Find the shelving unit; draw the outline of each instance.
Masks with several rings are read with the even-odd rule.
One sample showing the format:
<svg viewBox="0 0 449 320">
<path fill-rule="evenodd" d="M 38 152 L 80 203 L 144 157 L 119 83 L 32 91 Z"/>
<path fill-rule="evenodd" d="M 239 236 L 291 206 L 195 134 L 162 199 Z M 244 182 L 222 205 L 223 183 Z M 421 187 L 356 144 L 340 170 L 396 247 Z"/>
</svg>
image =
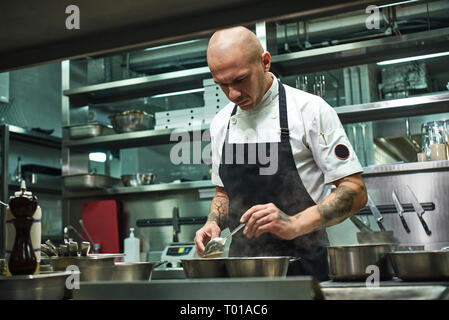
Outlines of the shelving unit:
<svg viewBox="0 0 449 320">
<path fill-rule="evenodd" d="M 48 147 L 57 149 L 61 149 L 62 142 L 60 138 L 52 136 L 46 134 L 25 129 L 14 125 L 3 124 L 0 125 L 1 145 L 1 159 L 2 163 L 1 172 L 1 201 L 6 202 L 8 201 L 10 194 L 10 189 L 16 190 L 20 188 L 20 184 L 9 181 L 9 165 L 8 156 L 10 149 L 11 141 L 19 141 L 43 147 Z M 53 185 L 51 186 L 39 184 L 35 184 L 29 187 L 36 193 L 57 194 L 61 194 L 61 187 Z M 0 239 L 4 239 L 4 226 L 3 228 L 4 219 L 0 219 Z M 0 205 L 0 217 L 4 217 L 6 212 L 5 207 Z M 0 246 L 0 256 L 4 257 L 3 246 Z"/>
</svg>

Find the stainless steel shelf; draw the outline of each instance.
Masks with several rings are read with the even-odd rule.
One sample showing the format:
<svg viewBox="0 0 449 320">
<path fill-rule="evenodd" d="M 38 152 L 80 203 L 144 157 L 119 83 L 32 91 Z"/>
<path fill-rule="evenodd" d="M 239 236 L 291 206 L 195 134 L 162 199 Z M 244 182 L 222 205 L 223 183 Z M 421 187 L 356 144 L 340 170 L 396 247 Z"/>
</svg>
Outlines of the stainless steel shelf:
<svg viewBox="0 0 449 320">
<path fill-rule="evenodd" d="M 382 101 L 370 103 L 339 107 L 335 108 L 342 123 L 351 123 L 358 122 L 379 120 L 396 118 L 400 117 L 413 116 L 438 113 L 449 112 L 449 92 L 441 93 L 391 100 Z"/>
<path fill-rule="evenodd" d="M 199 88 L 203 87 L 202 80 L 211 77 L 210 72 L 208 67 L 200 67 L 200 68 L 178 71 L 142 77 L 110 82 L 71 89 L 63 91 L 63 94 L 71 99 L 72 106 L 82 106 L 91 103 L 102 103 L 111 102 L 158 94 Z"/>
<path fill-rule="evenodd" d="M 175 142 L 170 140 L 171 134 L 176 131 L 178 132 L 182 132 L 180 129 L 165 129 L 161 130 L 148 130 L 135 132 L 116 134 L 101 136 L 85 139 L 64 141 L 63 146 L 69 148 L 75 148 L 79 150 L 90 151 L 114 150 L 163 144 L 167 144 Z M 191 134 L 192 139 L 197 137 L 192 133 L 199 131 L 203 132 L 209 128 L 209 125 L 202 125 L 201 127 L 184 130 L 183 132 L 187 132 Z"/>
<path fill-rule="evenodd" d="M 40 146 L 50 147 L 51 148 L 60 149 L 62 144 L 62 139 L 58 137 L 53 136 L 42 133 L 29 130 L 16 126 L 12 125 L 8 125 L 10 139 L 14 140 L 19 141 L 36 144 Z"/>
<path fill-rule="evenodd" d="M 417 55 L 449 50 L 449 43 L 447 40 L 447 34 L 449 34 L 449 28 L 443 28 L 435 30 L 397 36 L 384 37 L 377 39 L 367 40 L 354 43 L 339 44 L 321 48 L 273 56 L 272 59 L 272 69 L 279 74 L 283 76 L 340 68 L 348 66 L 364 64 L 408 56 L 413 52 L 413 55 Z"/>
<path fill-rule="evenodd" d="M 215 187 L 210 180 L 203 180 L 201 181 L 196 181 L 175 183 L 157 184 L 144 186 L 134 187 L 118 187 L 105 189 L 91 190 L 72 192 L 65 190 L 63 193 L 63 198 L 81 198 L 104 197 L 120 195 L 135 194 L 140 194 L 152 192 L 162 192 L 173 191 L 186 190 L 208 188 Z"/>
<path fill-rule="evenodd" d="M 414 162 L 406 163 L 397 163 L 369 166 L 364 168 L 363 176 L 388 174 L 395 173 L 431 171 L 449 171 L 449 160 L 442 160 L 440 161 Z"/>
<path fill-rule="evenodd" d="M 449 112 L 449 93 L 438 93 L 429 95 L 392 100 L 347 106 L 339 107 L 335 109 L 342 123 L 349 123 L 387 119 L 409 116 Z M 163 130 L 150 130 L 128 133 L 108 135 L 85 139 L 64 141 L 63 146 L 69 148 L 75 148 L 80 150 L 89 151 L 116 150 L 120 149 L 138 147 L 172 143 L 170 136 L 175 129 L 165 129 Z M 202 125 L 201 130 L 202 132 L 209 129 L 209 125 Z M 185 130 L 191 133 L 200 129 Z"/>
</svg>

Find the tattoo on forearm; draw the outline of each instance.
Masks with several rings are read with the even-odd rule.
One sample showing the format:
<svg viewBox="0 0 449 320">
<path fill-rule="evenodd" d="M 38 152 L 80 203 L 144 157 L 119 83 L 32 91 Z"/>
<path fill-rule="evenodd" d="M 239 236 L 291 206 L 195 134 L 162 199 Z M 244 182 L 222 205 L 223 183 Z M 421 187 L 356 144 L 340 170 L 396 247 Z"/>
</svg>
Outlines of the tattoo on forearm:
<svg viewBox="0 0 449 320">
<path fill-rule="evenodd" d="M 366 189 L 364 185 L 359 183 L 358 182 L 347 179 L 344 179 L 340 181 L 343 182 L 347 182 L 352 183 L 358 185 L 361 189 L 363 191 L 367 190 Z"/>
<path fill-rule="evenodd" d="M 354 201 L 357 196 L 357 192 L 350 188 L 341 184 L 340 186 L 333 190 L 334 196 L 330 199 L 326 199 L 317 206 L 318 211 L 322 217 L 324 225 L 328 225 L 331 221 L 338 220 L 344 217 L 351 212 L 354 202 Z"/>
<path fill-rule="evenodd" d="M 216 195 L 213 199 L 211 204 L 210 211 L 207 221 L 214 221 L 217 223 L 221 230 L 222 230 L 228 226 L 228 216 L 229 200 L 226 196 Z"/>
</svg>

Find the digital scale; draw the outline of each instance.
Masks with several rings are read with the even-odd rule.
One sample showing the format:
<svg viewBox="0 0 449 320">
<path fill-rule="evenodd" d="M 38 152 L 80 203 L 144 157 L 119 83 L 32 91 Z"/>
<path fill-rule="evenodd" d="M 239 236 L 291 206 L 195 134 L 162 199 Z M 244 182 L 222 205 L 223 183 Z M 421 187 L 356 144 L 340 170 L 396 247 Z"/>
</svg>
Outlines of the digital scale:
<svg viewBox="0 0 449 320">
<path fill-rule="evenodd" d="M 161 254 L 161 261 L 166 261 L 168 262 L 159 267 L 161 268 L 178 268 L 182 267 L 181 263 L 181 259 L 199 258 L 199 256 L 197 255 L 195 246 L 193 242 L 174 242 L 176 243 L 171 243 L 164 248 Z"/>
</svg>

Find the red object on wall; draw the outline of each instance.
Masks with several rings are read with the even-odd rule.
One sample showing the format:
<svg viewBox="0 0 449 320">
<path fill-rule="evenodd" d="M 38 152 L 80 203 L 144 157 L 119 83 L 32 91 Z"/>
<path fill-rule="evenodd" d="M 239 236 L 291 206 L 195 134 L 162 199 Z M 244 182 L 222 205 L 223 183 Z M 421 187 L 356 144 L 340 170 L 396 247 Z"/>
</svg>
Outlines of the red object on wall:
<svg viewBox="0 0 449 320">
<path fill-rule="evenodd" d="M 85 227 L 95 243 L 100 243 L 100 253 L 120 253 L 119 244 L 119 230 L 118 225 L 117 204 L 115 200 L 103 200 L 101 201 L 90 201 L 82 203 L 82 220 Z M 89 240 L 83 229 L 83 234 L 84 239 Z"/>
</svg>

